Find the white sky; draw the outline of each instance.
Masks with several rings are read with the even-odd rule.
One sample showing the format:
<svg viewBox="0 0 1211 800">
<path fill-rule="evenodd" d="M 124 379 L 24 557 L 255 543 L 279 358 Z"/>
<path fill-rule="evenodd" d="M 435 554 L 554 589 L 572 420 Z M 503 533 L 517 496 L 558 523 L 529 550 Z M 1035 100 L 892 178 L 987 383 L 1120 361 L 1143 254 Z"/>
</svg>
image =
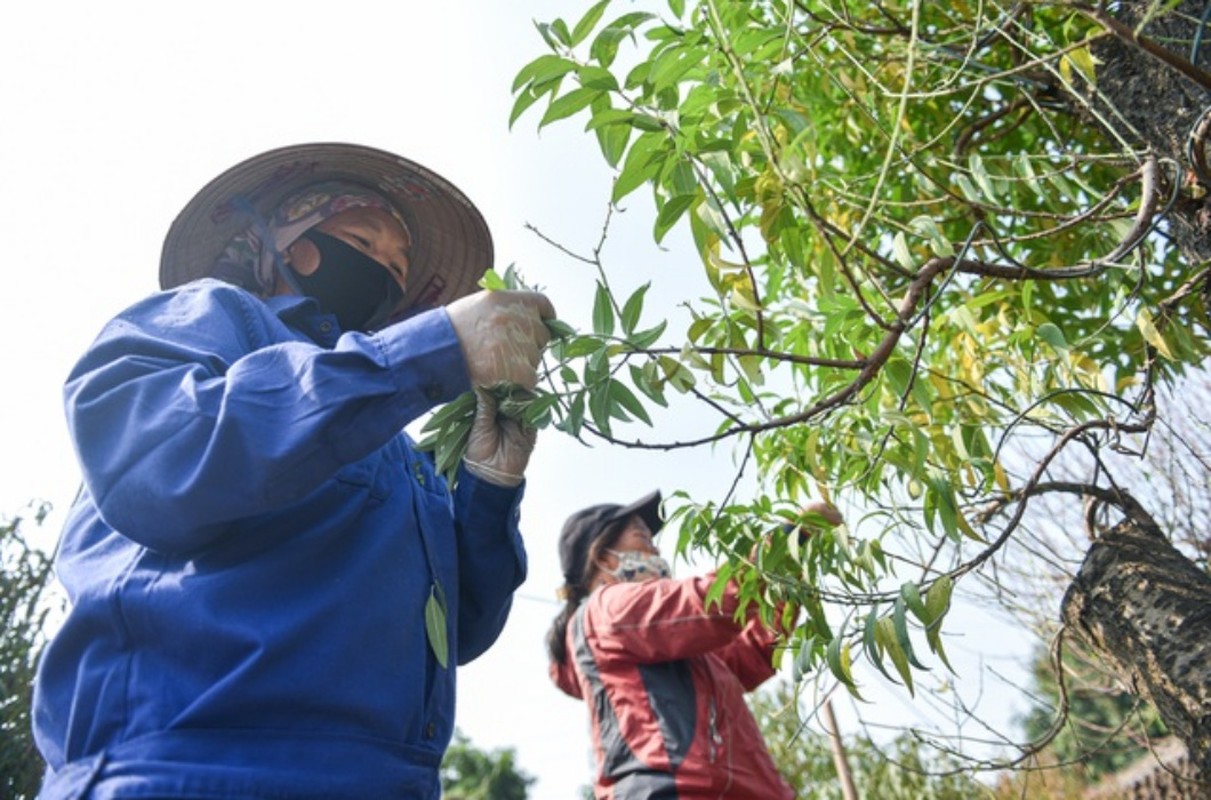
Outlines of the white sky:
<svg viewBox="0 0 1211 800">
<path fill-rule="evenodd" d="M 0 515 L 15 513 L 34 497 L 56 505 L 44 542 L 49 548 L 79 479 L 61 413 L 60 388 L 64 377 L 106 319 L 155 289 L 161 240 L 178 209 L 208 180 L 237 161 L 275 146 L 306 141 L 345 140 L 395 151 L 443 173 L 477 202 L 493 230 L 500 269 L 515 261 L 528 280 L 546 287 L 562 319 L 587 329 L 594 274 L 522 228 L 528 222 L 575 251 L 588 252 L 600 234 L 610 180 L 591 137 L 572 121 L 535 135 L 536 115 L 527 116 L 509 133 L 510 85 L 519 67 L 545 50 L 531 22 L 588 5 L 554 0 L 387 0 L 341 3 L 214 0 L 204 4 L 121 0 L 13 4 L 0 25 L 0 104 L 5 120 L 0 138 L 0 243 L 6 280 L 0 327 L 0 372 L 5 381 L 0 408 Z M 586 709 L 555 691 L 547 677 L 543 636 L 556 610 L 553 592 L 560 579 L 554 543 L 562 519 L 580 507 L 602 501 L 629 501 L 653 488 L 689 490 L 699 497 L 721 497 L 733 476 L 730 452 L 645 453 L 582 447 L 551 430 L 540 436 L 522 516 L 530 553 L 530 575 L 499 645 L 460 674 L 457 724 L 480 748 L 514 747 L 520 767 L 538 777 L 532 800 L 569 800 L 590 777 Z M 666 315 L 699 277 L 692 253 L 672 234 L 667 252 L 652 246 L 647 203 L 619 216 L 605 255 L 626 290 L 653 279 L 648 308 Z M 974 700 L 992 689 L 992 666 L 1010 673 L 1004 634 L 970 616 L 953 626 L 972 643 L 949 645 Z M 921 719 L 902 696 L 890 694 L 863 714 L 889 723 Z M 1012 711 L 1003 698 L 993 698 L 1000 720 Z"/>
</svg>

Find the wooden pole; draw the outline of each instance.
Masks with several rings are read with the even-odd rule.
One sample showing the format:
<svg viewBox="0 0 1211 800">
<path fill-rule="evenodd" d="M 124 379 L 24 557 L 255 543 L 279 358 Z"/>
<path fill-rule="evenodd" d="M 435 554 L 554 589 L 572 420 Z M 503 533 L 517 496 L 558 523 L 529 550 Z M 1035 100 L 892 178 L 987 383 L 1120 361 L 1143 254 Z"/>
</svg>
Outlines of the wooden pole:
<svg viewBox="0 0 1211 800">
<path fill-rule="evenodd" d="M 836 719 L 831 703 L 831 698 L 827 698 L 824 702 L 821 710 L 830 744 L 835 768 L 841 784 L 843 800 L 860 800 L 855 787 Z"/>
</svg>

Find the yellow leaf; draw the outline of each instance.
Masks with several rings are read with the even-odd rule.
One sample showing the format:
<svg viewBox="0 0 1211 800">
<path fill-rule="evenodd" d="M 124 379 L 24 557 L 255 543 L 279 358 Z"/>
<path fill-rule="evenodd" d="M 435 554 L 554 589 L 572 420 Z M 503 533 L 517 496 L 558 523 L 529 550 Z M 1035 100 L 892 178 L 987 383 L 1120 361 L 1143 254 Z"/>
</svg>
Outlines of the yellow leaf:
<svg viewBox="0 0 1211 800">
<path fill-rule="evenodd" d="M 973 540 L 982 544 L 987 544 L 986 539 L 978 534 L 970 524 L 963 513 L 961 509 L 956 509 L 956 522 L 959 529 L 964 535 Z"/>
<path fill-rule="evenodd" d="M 735 306 L 742 309 L 753 312 L 758 312 L 762 310 L 760 305 L 755 302 L 751 294 L 751 289 L 746 282 L 735 286 L 729 297 L 730 302 Z"/>
<path fill-rule="evenodd" d="M 1009 491 L 1009 483 L 1005 472 L 999 460 L 994 463 L 994 481 L 998 487 L 1007 492 Z"/>
<path fill-rule="evenodd" d="M 1150 312 L 1147 308 L 1141 308 L 1136 321 L 1137 326 L 1146 341 L 1160 353 L 1165 358 L 1172 361 L 1174 357 L 1163 337 L 1155 325 Z"/>
<path fill-rule="evenodd" d="M 1096 86 L 1096 64 L 1100 62 L 1095 58 L 1087 47 L 1082 47 L 1070 52 L 1067 57 L 1073 67 L 1077 69 L 1085 80 L 1092 86 Z M 1071 76 L 1065 76 L 1067 80 Z"/>
</svg>

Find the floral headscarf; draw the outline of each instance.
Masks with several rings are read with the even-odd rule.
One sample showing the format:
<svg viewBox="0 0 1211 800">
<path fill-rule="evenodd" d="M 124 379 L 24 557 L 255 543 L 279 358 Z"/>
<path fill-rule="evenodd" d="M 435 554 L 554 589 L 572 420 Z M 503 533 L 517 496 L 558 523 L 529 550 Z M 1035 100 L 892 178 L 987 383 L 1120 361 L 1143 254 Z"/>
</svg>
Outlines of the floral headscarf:
<svg viewBox="0 0 1211 800">
<path fill-rule="evenodd" d="M 231 283 L 263 296 L 273 293 L 280 255 L 306 231 L 323 221 L 352 208 L 367 207 L 378 208 L 390 213 L 404 229 L 410 241 L 415 241 L 400 212 L 383 197 L 358 184 L 339 181 L 329 181 L 311 185 L 283 200 L 268 219 L 260 218 L 242 232 L 232 237 L 215 263 L 212 276 Z"/>
</svg>

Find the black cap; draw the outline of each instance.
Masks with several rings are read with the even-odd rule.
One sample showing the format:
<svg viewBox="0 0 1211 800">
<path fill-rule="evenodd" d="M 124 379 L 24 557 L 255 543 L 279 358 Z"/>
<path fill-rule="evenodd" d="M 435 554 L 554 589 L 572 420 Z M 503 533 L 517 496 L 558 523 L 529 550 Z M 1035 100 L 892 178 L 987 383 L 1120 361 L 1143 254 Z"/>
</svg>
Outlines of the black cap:
<svg viewBox="0 0 1211 800">
<path fill-rule="evenodd" d="M 566 584 L 577 585 L 583 580 L 583 572 L 590 547 L 605 531 L 611 523 L 638 514 L 654 534 L 662 528 L 663 520 L 660 515 L 661 493 L 657 490 L 628 505 L 610 504 L 601 504 L 588 507 L 571 515 L 564 524 L 559 540 L 559 551 L 561 566 Z"/>
</svg>

